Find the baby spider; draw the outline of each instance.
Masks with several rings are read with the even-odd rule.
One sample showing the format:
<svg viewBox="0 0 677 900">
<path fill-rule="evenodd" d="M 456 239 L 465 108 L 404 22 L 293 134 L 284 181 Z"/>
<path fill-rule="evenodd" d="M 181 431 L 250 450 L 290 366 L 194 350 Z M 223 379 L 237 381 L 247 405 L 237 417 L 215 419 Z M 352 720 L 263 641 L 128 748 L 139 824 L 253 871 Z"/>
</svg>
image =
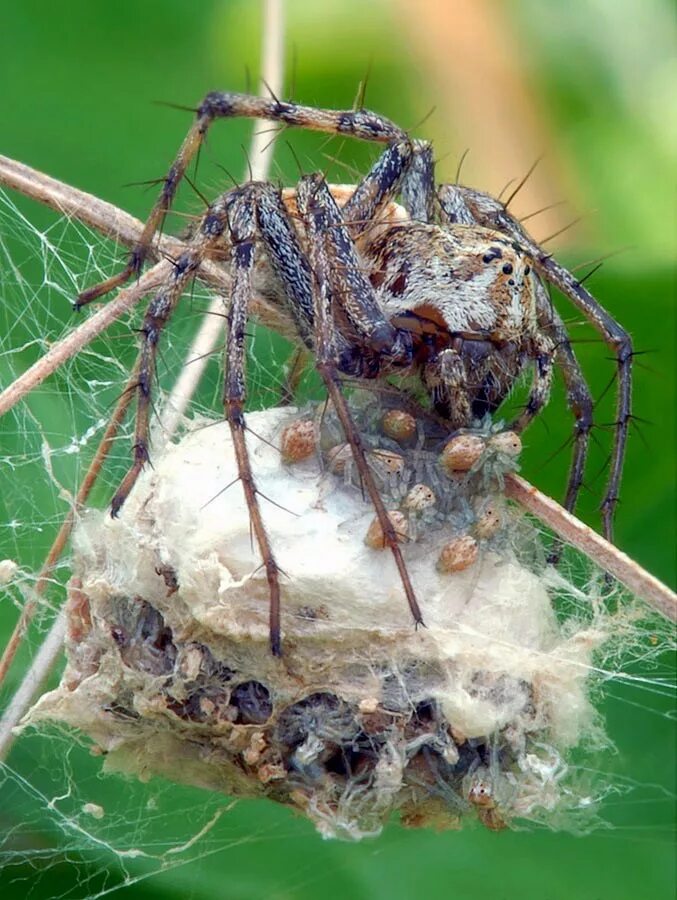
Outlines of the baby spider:
<svg viewBox="0 0 677 900">
<path fill-rule="evenodd" d="M 452 432 L 496 410 L 526 369 L 533 372 L 528 403 L 509 429 L 521 432 L 547 403 L 554 364 L 560 365 L 575 426 L 566 507 L 573 510 L 581 485 L 592 418 L 592 399 L 561 319 L 549 301 L 544 283 L 556 285 L 588 318 L 616 354 L 619 385 L 618 412 L 609 478 L 602 508 L 605 536 L 611 537 L 630 415 L 632 350 L 629 336 L 569 272 L 540 248 L 499 201 L 482 192 L 457 185 L 435 183 L 432 148 L 382 117 L 363 109 L 336 112 L 235 93 L 210 93 L 204 98 L 124 271 L 79 296 L 78 308 L 138 274 L 179 183 L 215 119 L 243 116 L 379 142 L 386 148 L 361 182 L 348 188 L 331 187 L 319 173 L 302 177 L 294 191 L 283 194 L 270 183 L 249 182 L 226 191 L 210 205 L 187 249 L 175 262 L 170 278 L 148 304 L 142 328 L 133 462 L 112 500 L 112 516 L 117 515 L 148 459 L 150 398 L 159 338 L 188 282 L 204 258 L 228 259 L 232 279 L 225 358 L 225 411 L 232 433 L 239 474 L 269 585 L 271 650 L 281 654 L 279 569 L 266 532 L 245 441 L 245 327 L 253 289 L 275 302 L 293 325 L 294 336 L 312 355 L 351 447 L 357 472 L 373 503 L 383 534 L 397 565 L 414 621 L 423 621 L 394 527 L 388 516 L 341 389 L 341 378 L 368 379 L 417 374 L 430 397 L 431 405 Z"/>
</svg>

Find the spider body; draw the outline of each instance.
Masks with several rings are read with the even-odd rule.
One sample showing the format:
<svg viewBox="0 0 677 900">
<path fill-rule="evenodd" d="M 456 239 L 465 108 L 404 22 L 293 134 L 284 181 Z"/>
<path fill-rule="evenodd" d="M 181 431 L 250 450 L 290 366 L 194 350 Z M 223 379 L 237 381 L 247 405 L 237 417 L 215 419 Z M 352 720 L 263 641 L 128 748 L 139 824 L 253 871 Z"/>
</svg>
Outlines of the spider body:
<svg viewBox="0 0 677 900">
<path fill-rule="evenodd" d="M 269 183 L 249 182 L 227 191 L 210 204 L 186 251 L 176 260 L 169 280 L 149 302 L 142 329 L 133 463 L 112 500 L 112 515 L 117 515 L 147 461 L 150 396 L 160 336 L 195 271 L 205 257 L 229 261 L 231 281 L 225 360 L 224 408 L 232 433 L 239 474 L 270 590 L 270 637 L 273 654 L 281 653 L 279 569 L 267 535 L 245 440 L 245 336 L 249 304 L 254 288 L 273 304 L 286 331 L 311 353 L 352 451 L 358 475 L 374 506 L 384 542 L 391 550 L 415 622 L 423 620 L 395 529 L 383 503 L 341 387 L 344 377 L 372 380 L 399 373 L 419 376 L 437 413 L 452 432 L 497 409 L 524 371 L 532 370 L 532 383 L 527 404 L 510 428 L 521 432 L 547 402 L 554 363 L 560 367 L 574 420 L 573 457 L 565 505 L 573 509 L 582 481 L 592 417 L 592 400 L 563 323 L 546 293 L 545 282 L 554 284 L 589 318 L 616 355 L 619 380 L 618 417 L 608 487 L 602 506 L 606 536 L 610 536 L 621 473 L 630 412 L 632 346 L 628 335 L 573 276 L 539 247 L 500 201 L 468 187 L 435 184 L 432 148 L 427 142 L 413 140 L 393 122 L 366 110 L 324 110 L 249 95 L 212 93 L 198 106 L 197 117 L 171 167 L 139 241 L 124 271 L 80 295 L 78 307 L 101 295 L 139 271 L 183 175 L 216 118 L 246 116 L 378 142 L 386 147 L 372 168 L 356 186 L 329 186 L 321 174 L 303 176 L 295 190 L 280 191 Z"/>
<path fill-rule="evenodd" d="M 393 374 L 419 376 L 429 392 L 433 407 L 452 429 L 466 427 L 499 407 L 519 379 L 545 351 L 552 356 L 553 342 L 539 331 L 535 278 L 529 257 L 500 232 L 476 225 L 421 223 L 411 219 L 401 205 L 390 202 L 382 218 L 362 233 L 355 246 L 359 266 L 373 288 L 375 301 L 386 322 L 395 328 L 407 350 L 396 357 L 373 353 L 373 344 L 339 356 L 338 367 L 342 375 L 371 380 Z M 263 260 L 253 278 L 254 289 L 271 305 L 283 311 L 288 304 L 285 287 L 261 248 Z M 339 327 L 351 346 L 358 346 L 361 340 L 346 317 L 340 315 L 341 305 L 336 297 L 331 300 Z M 355 186 L 327 185 L 328 191 L 341 208 L 355 192 Z M 293 219 L 300 219 L 295 190 L 283 191 L 283 203 Z M 296 223 L 301 249 L 308 255 L 308 238 L 301 224 Z M 300 338 L 292 326 L 288 335 L 294 339 Z"/>
</svg>

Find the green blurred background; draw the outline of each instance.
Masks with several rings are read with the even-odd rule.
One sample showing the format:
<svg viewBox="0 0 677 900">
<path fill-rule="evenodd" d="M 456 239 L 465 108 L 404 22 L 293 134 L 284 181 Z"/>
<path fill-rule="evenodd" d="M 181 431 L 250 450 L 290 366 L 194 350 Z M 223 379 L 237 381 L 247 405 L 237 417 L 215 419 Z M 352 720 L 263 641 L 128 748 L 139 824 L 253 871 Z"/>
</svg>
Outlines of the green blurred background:
<svg viewBox="0 0 677 900">
<path fill-rule="evenodd" d="M 286 6 L 287 90 L 306 104 L 349 107 L 368 68 L 367 105 L 410 127 L 435 110 L 415 133 L 435 140 L 440 177 L 452 181 L 460 155 L 469 146 L 463 179 L 496 194 L 510 178 L 520 178 L 539 154 L 545 157 L 514 207 L 522 215 L 565 198 L 568 204 L 529 221 L 536 238 L 543 238 L 583 212 L 595 211 L 550 245 L 571 266 L 620 250 L 588 283 L 597 297 L 633 334 L 638 351 L 634 404 L 639 421 L 631 439 L 617 524 L 618 545 L 659 576 L 674 582 L 675 513 L 674 490 L 675 331 L 673 174 L 677 132 L 669 101 L 675 85 L 675 25 L 671 5 L 660 0 L 575 0 L 566 5 L 532 0 L 308 3 L 292 0 Z M 669 692 L 646 678 L 672 683 L 675 663 L 665 656 L 624 666 L 639 678 L 610 682 L 599 702 L 618 752 L 599 754 L 594 764 L 613 771 L 620 792 L 606 800 L 601 813 L 614 827 L 581 836 L 538 831 L 493 834 L 480 829 L 446 834 L 407 832 L 393 824 L 380 839 L 354 846 L 321 841 L 309 825 L 264 802 L 242 802 L 226 813 L 184 865 L 180 854 L 157 861 L 164 850 L 187 839 L 224 803 L 201 792 L 155 783 L 145 787 L 99 776 L 100 762 L 60 736 L 23 738 L 16 743 L 0 786 L 0 828 L 4 834 L 3 897 L 84 897 L 111 890 L 122 881 L 131 896 L 258 898 L 364 897 L 559 898 L 666 898 L 674 896 L 674 711 Z M 254 0 L 155 0 L 114 2 L 25 0 L 3 5 L 0 35 L 0 151 L 144 217 L 155 190 L 124 185 L 162 176 L 190 121 L 190 114 L 154 104 L 157 100 L 192 105 L 214 88 L 241 90 L 257 82 L 261 10 Z M 0 553 L 36 569 L 67 506 L 57 483 L 72 491 L 94 445 L 84 440 L 81 452 L 54 454 L 54 479 L 46 477 L 42 443 L 61 448 L 100 418 L 119 392 L 136 345 L 125 321 L 0 424 Z M 45 285 L 44 257 L 3 207 L 2 239 L 24 282 L 6 264 L 0 274 L 0 387 L 38 357 L 40 332 L 51 341 L 73 326 L 68 279 Z M 523 472 L 555 498 L 563 495 L 566 472 L 570 420 L 558 388 L 546 415 L 527 432 Z M 375 148 L 290 131 L 286 135 L 305 169 L 326 168 L 332 181 L 348 182 L 374 158 Z M 613 420 L 613 365 L 608 351 L 575 311 L 561 303 L 605 424 Z M 80 288 L 96 280 L 95 263 L 114 271 L 113 250 L 88 237 L 100 256 L 94 263 L 71 226 L 60 231 L 53 214 L 14 195 L 11 199 L 34 226 L 60 236 L 59 251 L 78 275 Z M 235 174 L 243 173 L 251 123 L 216 124 L 201 162 L 200 188 L 211 196 L 225 180 L 218 163 Z M 579 512 L 595 526 L 611 433 L 599 429 Z M 162 362 L 168 384 L 201 311 L 199 296 L 179 319 Z M 261 369 L 253 404 L 271 399 L 264 372 L 285 357 L 281 341 L 259 333 L 256 355 Z M 3 705 L 19 680 L 48 618 L 44 616 L 23 651 L 2 694 Z M 88 841 L 79 828 L 88 826 L 117 848 L 142 847 L 147 859 L 122 858 Z M 219 410 L 218 364 L 213 362 L 195 405 Z M 283 141 L 276 152 L 276 175 L 293 184 L 298 167 Z M 128 451 L 119 444 L 95 502 L 103 504 Z M 106 808 L 106 822 L 87 825 L 80 815 L 83 799 Z M 11 592 L 0 606 L 0 629 L 8 633 L 18 616 Z M 65 771 L 77 787 L 74 796 L 50 803 L 63 789 Z M 200 206 L 187 190 L 182 207 L 193 212 Z M 172 871 L 156 874 L 171 859 Z M 46 599 L 60 602 L 56 588 Z"/>
</svg>

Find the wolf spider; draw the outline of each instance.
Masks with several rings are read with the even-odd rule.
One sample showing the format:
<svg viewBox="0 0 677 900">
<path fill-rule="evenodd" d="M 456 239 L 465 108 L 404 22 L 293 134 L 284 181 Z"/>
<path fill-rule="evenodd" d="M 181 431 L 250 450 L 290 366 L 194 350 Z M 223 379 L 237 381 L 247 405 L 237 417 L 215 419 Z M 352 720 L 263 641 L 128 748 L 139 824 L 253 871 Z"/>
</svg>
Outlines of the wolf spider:
<svg viewBox="0 0 677 900">
<path fill-rule="evenodd" d="M 521 432 L 547 403 L 554 364 L 560 365 L 575 424 L 572 462 L 564 505 L 573 510 L 581 486 L 592 419 L 592 399 L 561 319 L 550 302 L 544 283 L 556 286 L 586 315 L 616 354 L 619 382 L 618 414 L 608 485 L 602 505 L 604 532 L 610 539 L 630 416 L 632 347 L 629 336 L 578 281 L 530 237 L 500 201 L 484 193 L 455 184 L 435 185 L 432 149 L 385 118 L 363 109 L 334 111 L 240 94 L 213 92 L 203 99 L 126 267 L 120 273 L 79 296 L 78 307 L 107 292 L 139 272 L 181 180 L 215 118 L 252 117 L 382 143 L 386 148 L 361 183 L 347 189 L 331 188 L 320 174 L 302 176 L 295 191 L 284 196 L 273 184 L 249 182 L 226 191 L 209 206 L 187 250 L 175 261 L 170 277 L 149 304 L 143 321 L 133 462 L 112 499 L 111 514 L 116 517 L 148 459 L 150 397 L 159 338 L 190 278 L 205 258 L 229 256 L 232 281 L 225 358 L 225 411 L 231 429 L 238 470 L 268 582 L 270 643 L 273 654 L 281 655 L 279 569 L 264 526 L 245 440 L 245 327 L 254 283 L 292 319 L 297 340 L 311 352 L 352 449 L 359 476 L 370 497 L 396 563 L 415 623 L 422 623 L 422 616 L 393 526 L 384 507 L 341 388 L 341 378 L 374 379 L 417 372 L 436 412 L 452 432 L 497 409 L 525 369 L 534 368 L 528 401 L 511 428 Z M 398 196 L 408 216 L 389 221 L 386 212 Z"/>
</svg>

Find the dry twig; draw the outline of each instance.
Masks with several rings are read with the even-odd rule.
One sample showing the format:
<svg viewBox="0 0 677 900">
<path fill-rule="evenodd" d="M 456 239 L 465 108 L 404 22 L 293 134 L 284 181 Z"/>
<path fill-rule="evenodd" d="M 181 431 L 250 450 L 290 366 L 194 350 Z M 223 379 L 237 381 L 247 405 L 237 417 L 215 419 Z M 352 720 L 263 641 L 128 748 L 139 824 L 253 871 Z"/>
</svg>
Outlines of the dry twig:
<svg viewBox="0 0 677 900">
<path fill-rule="evenodd" d="M 634 594 L 671 621 L 677 621 L 677 595 L 665 585 L 616 547 L 570 513 L 554 500 L 540 491 L 520 476 L 510 474 L 505 477 L 505 495 L 518 503 L 555 532 L 559 537 L 579 550 L 604 570 L 611 574 Z"/>
</svg>

